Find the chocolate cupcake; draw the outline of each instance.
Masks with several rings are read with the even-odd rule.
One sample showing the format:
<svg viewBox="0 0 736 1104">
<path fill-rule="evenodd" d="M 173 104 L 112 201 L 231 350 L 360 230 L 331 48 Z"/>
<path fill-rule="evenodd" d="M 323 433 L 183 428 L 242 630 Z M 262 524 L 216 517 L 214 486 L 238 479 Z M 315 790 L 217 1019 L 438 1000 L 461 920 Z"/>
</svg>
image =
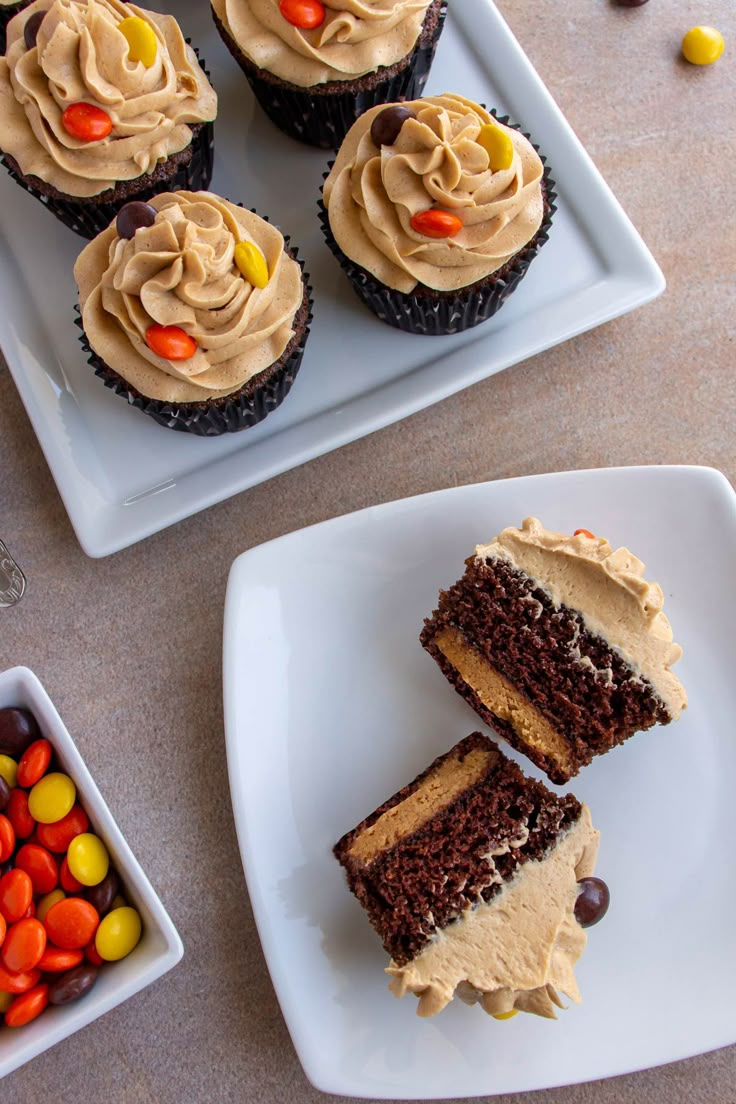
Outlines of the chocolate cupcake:
<svg viewBox="0 0 736 1104">
<path fill-rule="evenodd" d="M 360 297 L 382 321 L 412 333 L 438 335 L 458 333 L 489 318 L 518 285 L 547 236 L 555 206 L 552 182 L 535 145 L 517 129 L 462 96 L 448 94 L 373 109 L 352 126 L 325 180 L 320 210 L 325 239 Z"/>
<path fill-rule="evenodd" d="M 299 140 L 321 148 L 336 149 L 354 121 L 373 105 L 420 96 L 427 79 L 446 14 L 447 0 L 302 0 L 211 0 L 213 17 L 223 39 L 244 72 L 262 108 L 282 131 Z"/>
<path fill-rule="evenodd" d="M 6 37 L 7 25 L 12 18 L 26 7 L 27 7 L 32 0 L 0 0 L 0 53 L 4 53 L 6 46 Z"/>
<path fill-rule="evenodd" d="M 113 224 L 84 248 L 73 268 L 80 295 L 82 342 L 91 364 L 106 385 L 163 426 L 207 437 L 237 431 L 257 423 L 286 398 L 300 366 L 311 319 L 310 287 L 294 249 L 276 228 L 254 213 L 207 192 L 178 191 L 153 197 L 149 203 L 134 201 L 124 207 Z"/>
<path fill-rule="evenodd" d="M 175 188 L 206 189 L 212 174 L 213 122 L 217 109 L 217 97 L 194 50 L 187 44 L 175 19 L 116 0 L 35 0 L 9 23 L 6 57 L 0 59 L 0 157 L 14 179 L 74 231 L 90 239 L 109 225 L 125 202 Z"/>
</svg>

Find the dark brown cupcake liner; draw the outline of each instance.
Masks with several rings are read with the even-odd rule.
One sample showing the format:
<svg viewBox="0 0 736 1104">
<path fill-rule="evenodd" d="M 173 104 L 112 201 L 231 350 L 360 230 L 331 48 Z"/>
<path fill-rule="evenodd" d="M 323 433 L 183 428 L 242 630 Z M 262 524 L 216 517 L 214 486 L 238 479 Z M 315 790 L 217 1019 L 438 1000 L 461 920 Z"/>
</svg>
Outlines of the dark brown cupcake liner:
<svg viewBox="0 0 736 1104">
<path fill-rule="evenodd" d="M 300 141 L 319 148 L 336 150 L 357 118 L 370 108 L 382 103 L 418 98 L 424 89 L 443 27 L 447 10 L 447 0 L 440 0 L 436 23 L 430 35 L 423 34 L 402 68 L 385 79 L 380 79 L 383 68 L 355 81 L 335 82 L 307 89 L 278 80 L 249 61 L 212 10 L 213 17 L 223 40 L 245 74 L 262 109 L 283 132 Z M 386 73 L 395 67 L 386 67 Z"/>
<path fill-rule="evenodd" d="M 335 240 L 322 198 L 318 201 L 320 222 L 327 244 L 339 262 L 357 295 L 381 321 L 409 333 L 431 336 L 443 336 L 460 333 L 485 321 L 495 314 L 520 283 L 538 252 L 548 239 L 557 197 L 545 157 L 539 153 L 544 168 L 543 179 L 544 213 L 540 228 L 532 239 L 501 268 L 480 281 L 455 291 L 441 292 L 419 285 L 412 293 L 404 293 L 384 285 L 371 274 L 347 257 Z M 498 121 L 521 131 L 520 126 L 510 122 L 507 116 L 498 116 L 491 112 Z M 531 142 L 530 135 L 522 132 Z M 532 143 L 538 154 L 540 149 Z"/>
<path fill-rule="evenodd" d="M 17 163 L 11 156 L 0 150 L 0 160 L 17 184 L 40 201 L 55 217 L 80 236 L 90 240 L 106 229 L 124 205 L 135 199 L 144 199 L 167 191 L 182 190 L 207 190 L 212 177 L 214 156 L 214 122 L 191 125 L 192 140 L 188 148 L 157 166 L 154 172 L 133 180 L 120 182 L 116 187 L 96 196 L 78 198 L 65 195 L 36 177 L 23 175 Z M 202 59 L 197 55 L 200 66 L 209 80 L 209 74 Z"/>
<path fill-rule="evenodd" d="M 304 291 L 302 303 L 294 319 L 303 323 L 278 361 L 248 381 L 237 392 L 209 402 L 178 404 L 147 398 L 130 385 L 92 349 L 83 326 L 79 307 L 75 306 L 75 323 L 80 329 L 79 339 L 88 361 L 105 386 L 164 427 L 205 437 L 212 437 L 240 431 L 256 425 L 281 404 L 289 393 L 300 369 L 313 315 L 312 289 L 303 263 L 285 235 L 285 250 L 300 266 Z"/>
<path fill-rule="evenodd" d="M 5 54 L 7 43 L 7 26 L 12 18 L 30 4 L 33 0 L 18 0 L 18 2 L 9 6 L 3 6 L 0 10 L 0 54 Z"/>
</svg>

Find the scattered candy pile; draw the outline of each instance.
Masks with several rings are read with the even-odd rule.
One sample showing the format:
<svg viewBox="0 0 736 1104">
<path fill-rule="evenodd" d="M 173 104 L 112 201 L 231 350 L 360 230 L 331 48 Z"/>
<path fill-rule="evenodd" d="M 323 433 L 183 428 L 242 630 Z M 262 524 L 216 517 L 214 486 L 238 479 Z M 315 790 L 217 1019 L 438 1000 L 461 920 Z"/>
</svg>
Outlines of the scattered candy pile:
<svg viewBox="0 0 736 1104">
<path fill-rule="evenodd" d="M 103 963 L 120 959 L 132 951 L 141 937 L 141 918 L 119 894 L 119 882 L 102 840 L 89 830 L 89 818 L 76 799 L 76 786 L 69 776 L 54 769 L 52 745 L 41 736 L 33 716 L 24 709 L 0 708 L 0 1023 L 17 1028 L 35 1019 L 49 1005 L 63 1005 L 79 999 L 94 986 Z"/>
</svg>

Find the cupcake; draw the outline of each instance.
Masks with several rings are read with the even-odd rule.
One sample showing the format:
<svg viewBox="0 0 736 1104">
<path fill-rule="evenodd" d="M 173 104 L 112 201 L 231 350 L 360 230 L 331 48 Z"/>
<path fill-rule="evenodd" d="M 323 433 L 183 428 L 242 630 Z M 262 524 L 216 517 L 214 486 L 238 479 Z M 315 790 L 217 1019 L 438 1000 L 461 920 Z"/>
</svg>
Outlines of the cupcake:
<svg viewBox="0 0 736 1104">
<path fill-rule="evenodd" d="M 555 198 L 544 160 L 526 135 L 482 107 L 456 94 L 445 95 L 371 109 L 352 126 L 324 182 L 320 213 L 326 240 L 361 299 L 385 322 L 411 333 L 438 335 L 458 333 L 489 318 L 517 286 L 548 235 Z"/>
<path fill-rule="evenodd" d="M 4 53 L 6 46 L 6 37 L 7 25 L 12 18 L 26 7 L 32 0 L 0 0 L 0 53 Z"/>
<path fill-rule="evenodd" d="M 0 59 L 0 157 L 16 181 L 40 200 L 70 228 L 89 239 L 107 227 L 126 202 L 179 187 L 192 189 L 207 188 L 212 172 L 213 126 L 218 100 L 196 54 L 186 42 L 175 19 L 116 0 L 35 0 L 9 23 L 6 57 Z"/>
<path fill-rule="evenodd" d="M 422 94 L 446 15 L 447 0 L 283 0 L 211 0 L 213 17 L 223 39 L 247 76 L 256 98 L 274 123 L 290 136 L 314 146 L 336 149 L 355 120 L 371 106 Z"/>
<path fill-rule="evenodd" d="M 154 196 L 149 203 L 134 200 L 122 208 L 115 222 L 84 248 L 73 269 L 80 296 L 82 344 L 96 373 L 106 385 L 163 426 L 207 437 L 240 430 L 259 422 L 287 396 L 299 368 L 311 320 L 310 288 L 294 250 L 276 228 L 254 213 L 207 192 L 178 191 Z"/>
</svg>

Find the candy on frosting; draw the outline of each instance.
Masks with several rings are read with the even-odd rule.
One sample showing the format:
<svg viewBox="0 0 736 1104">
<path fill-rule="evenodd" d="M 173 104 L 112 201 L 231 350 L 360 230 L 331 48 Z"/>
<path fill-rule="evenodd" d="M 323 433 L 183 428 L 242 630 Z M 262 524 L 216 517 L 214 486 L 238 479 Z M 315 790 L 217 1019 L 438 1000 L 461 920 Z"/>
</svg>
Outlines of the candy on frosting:
<svg viewBox="0 0 736 1104">
<path fill-rule="evenodd" d="M 457 290 L 484 278 L 501 267 L 530 241 L 541 225 L 543 214 L 543 164 L 530 142 L 514 128 L 504 128 L 515 148 L 510 168 L 495 172 L 490 169 L 488 153 L 477 140 L 483 126 L 498 125 L 484 108 L 457 95 L 448 94 L 405 103 L 417 116 L 405 121 L 393 145 L 377 148 L 370 136 L 372 121 L 385 107 L 372 108 L 359 118 L 347 135 L 323 188 L 332 234 L 345 254 L 389 287 L 408 294 L 418 283 L 439 291 Z M 460 217 L 464 225 L 460 232 L 445 240 L 429 239 L 411 228 L 412 217 L 434 205 Z"/>
<path fill-rule="evenodd" d="M 588 629 L 614 647 L 647 679 L 675 719 L 687 704 L 685 689 L 669 668 L 682 656 L 682 648 L 673 642 L 672 630 L 663 610 L 664 596 L 659 584 L 647 582 L 643 576 L 645 565 L 626 548 L 613 549 L 606 539 L 586 536 L 584 529 L 571 536 L 547 530 L 537 518 L 526 518 L 520 530 L 509 526 L 489 544 L 476 546 L 476 558 L 498 557 L 508 561 L 534 579 L 535 583 L 547 592 L 555 606 L 564 605 L 580 613 Z"/>
<path fill-rule="evenodd" d="M 9 24 L 7 55 L 0 59 L 0 149 L 14 157 L 24 175 L 34 175 L 68 195 L 79 197 L 95 196 L 119 183 L 153 171 L 158 163 L 185 149 L 191 141 L 191 125 L 213 120 L 217 110 L 217 97 L 174 18 L 115 0 L 36 0 Z M 69 135 L 60 121 L 66 108 L 80 101 L 102 109 L 111 117 L 113 128 L 109 138 L 99 142 L 81 142 Z M 130 60 L 128 40 L 116 29 L 123 19 L 134 17 L 144 20 L 158 39 L 158 51 L 151 67 Z M 48 9 L 38 33 L 36 46 L 29 50 L 24 42 L 24 22 L 43 8 Z"/>
<path fill-rule="evenodd" d="M 79 287 L 84 329 L 95 352 L 134 388 L 147 397 L 170 402 L 193 402 L 228 395 L 279 359 L 293 335 L 293 319 L 304 297 L 301 268 L 284 250 L 284 238 L 276 228 L 254 214 L 206 192 L 177 191 L 150 199 L 158 214 L 154 224 L 137 230 L 131 238 L 119 238 L 114 224 L 85 247 L 73 270 Z M 186 360 L 170 361 L 157 356 L 146 344 L 145 334 L 152 324 L 181 327 L 198 343 L 196 352 Z M 253 242 L 268 263 L 269 281 L 263 289 L 256 288 L 245 279 L 233 261 L 237 243 Z"/>
<path fill-rule="evenodd" d="M 257 66 L 290 83 L 305 87 L 331 82 L 356 79 L 381 67 L 393 65 L 409 54 L 416 44 L 431 0 L 331 0 L 325 3 L 326 17 L 323 23 L 313 30 L 302 30 L 288 22 L 280 12 L 277 0 L 210 0 L 217 17 L 245 55 Z"/>
</svg>

